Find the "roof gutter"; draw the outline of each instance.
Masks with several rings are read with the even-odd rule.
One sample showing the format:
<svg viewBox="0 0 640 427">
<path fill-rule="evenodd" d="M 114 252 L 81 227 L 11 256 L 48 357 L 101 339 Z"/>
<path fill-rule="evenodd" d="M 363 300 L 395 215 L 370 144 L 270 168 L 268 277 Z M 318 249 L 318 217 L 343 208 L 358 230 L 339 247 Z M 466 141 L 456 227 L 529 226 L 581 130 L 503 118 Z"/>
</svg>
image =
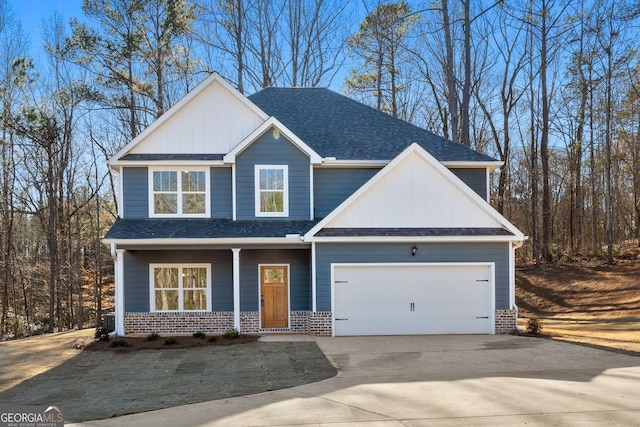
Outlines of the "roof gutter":
<svg viewBox="0 0 640 427">
<path fill-rule="evenodd" d="M 304 241 L 299 234 L 292 234 L 285 237 L 260 237 L 238 238 L 159 238 L 137 239 L 128 239 L 106 238 L 102 241 L 107 244 L 126 245 L 173 245 L 177 246 L 198 245 L 237 245 L 268 244 L 298 244 L 302 246 L 308 246 L 308 243 Z"/>
<path fill-rule="evenodd" d="M 351 243 L 407 243 L 414 242 L 429 243 L 452 242 L 468 242 L 472 241 L 479 242 L 520 242 L 518 248 L 522 243 L 521 237 L 512 235 L 510 236 L 349 236 L 331 237 L 305 236 L 305 242 L 328 243 L 332 242 Z"/>
</svg>

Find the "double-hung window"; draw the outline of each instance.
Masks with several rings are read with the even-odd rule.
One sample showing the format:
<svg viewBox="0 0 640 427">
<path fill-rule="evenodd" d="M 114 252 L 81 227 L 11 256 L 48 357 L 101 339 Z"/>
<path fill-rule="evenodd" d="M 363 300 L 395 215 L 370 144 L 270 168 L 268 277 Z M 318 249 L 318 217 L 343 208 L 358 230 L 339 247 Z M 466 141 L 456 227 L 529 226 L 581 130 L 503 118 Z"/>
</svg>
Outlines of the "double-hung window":
<svg viewBox="0 0 640 427">
<path fill-rule="evenodd" d="M 150 264 L 151 311 L 211 311 L 211 273 L 209 264 L 186 264 L 182 265 L 168 264 Z"/>
<path fill-rule="evenodd" d="M 209 217 L 209 186 L 208 169 L 185 169 L 179 170 L 161 169 L 150 169 L 150 217 L 169 217 L 173 216 L 196 217 Z"/>
<path fill-rule="evenodd" d="M 287 217 L 289 213 L 288 180 L 288 166 L 284 165 L 255 165 L 255 217 Z"/>
</svg>

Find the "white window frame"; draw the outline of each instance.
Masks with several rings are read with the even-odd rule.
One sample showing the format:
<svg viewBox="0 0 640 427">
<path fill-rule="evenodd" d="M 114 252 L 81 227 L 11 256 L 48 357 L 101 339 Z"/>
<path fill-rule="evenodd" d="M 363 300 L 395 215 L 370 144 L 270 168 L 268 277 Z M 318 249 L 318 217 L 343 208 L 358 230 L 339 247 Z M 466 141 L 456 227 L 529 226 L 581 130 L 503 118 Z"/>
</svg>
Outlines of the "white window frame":
<svg viewBox="0 0 640 427">
<path fill-rule="evenodd" d="M 186 218 L 209 218 L 211 209 L 210 192 L 210 169 L 199 167 L 152 167 L 148 169 L 148 213 L 150 218 L 175 218 L 179 217 Z M 153 184 L 154 172 L 175 172 L 177 176 L 177 213 L 155 213 L 154 193 Z M 205 213 L 182 213 L 183 206 L 182 205 L 183 200 L 182 181 L 182 172 L 204 172 L 205 176 Z"/>
<path fill-rule="evenodd" d="M 288 165 L 255 165 L 254 170 L 254 182 L 255 204 L 255 217 L 289 217 L 289 192 L 288 169 Z M 264 212 L 260 211 L 260 196 L 261 192 L 260 187 L 260 170 L 278 169 L 283 171 L 283 212 Z"/>
<path fill-rule="evenodd" d="M 211 264 L 207 263 L 193 263 L 187 264 L 165 263 L 149 263 L 149 285 L 150 293 L 149 297 L 150 305 L 150 312 L 185 312 L 189 313 L 194 312 L 212 312 L 212 287 Z M 154 270 L 157 268 L 178 268 L 178 310 L 156 310 L 155 303 L 155 277 Z M 182 281 L 182 272 L 184 268 L 206 268 L 206 309 L 202 310 L 184 310 L 184 289 Z"/>
</svg>

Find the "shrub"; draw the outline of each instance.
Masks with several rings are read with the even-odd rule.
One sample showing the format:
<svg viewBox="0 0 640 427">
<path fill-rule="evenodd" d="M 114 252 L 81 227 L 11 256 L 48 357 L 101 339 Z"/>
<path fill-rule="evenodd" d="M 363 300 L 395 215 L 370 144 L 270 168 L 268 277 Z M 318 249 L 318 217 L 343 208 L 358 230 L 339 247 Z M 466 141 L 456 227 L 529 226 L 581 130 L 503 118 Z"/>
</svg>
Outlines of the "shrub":
<svg viewBox="0 0 640 427">
<path fill-rule="evenodd" d="M 536 335 L 541 333 L 542 329 L 542 322 L 536 317 L 532 317 L 528 319 L 527 324 L 527 330 L 531 333 Z"/>
<path fill-rule="evenodd" d="M 223 335 L 223 338 L 228 339 L 235 339 L 239 337 L 240 336 L 240 332 L 235 328 L 231 328 L 227 330 L 226 330 Z"/>
<path fill-rule="evenodd" d="M 111 347 L 128 347 L 129 345 L 123 338 L 119 338 L 112 341 L 111 342 Z"/>
<path fill-rule="evenodd" d="M 159 339 L 160 337 L 160 335 L 158 333 L 154 332 L 146 336 L 145 340 L 148 341 L 154 341 Z"/>
<path fill-rule="evenodd" d="M 106 328 L 102 327 L 97 327 L 95 333 L 95 341 L 109 341 L 109 334 Z"/>
<path fill-rule="evenodd" d="M 207 342 L 214 342 L 218 341 L 218 338 L 214 336 L 211 336 L 207 338 Z"/>
<path fill-rule="evenodd" d="M 169 337 L 165 339 L 164 342 L 165 345 L 172 345 L 177 343 L 178 342 L 176 338 L 174 337 Z"/>
<path fill-rule="evenodd" d="M 196 338 L 202 339 L 206 338 L 206 334 L 200 331 L 197 331 L 192 334 L 193 337 Z"/>
</svg>

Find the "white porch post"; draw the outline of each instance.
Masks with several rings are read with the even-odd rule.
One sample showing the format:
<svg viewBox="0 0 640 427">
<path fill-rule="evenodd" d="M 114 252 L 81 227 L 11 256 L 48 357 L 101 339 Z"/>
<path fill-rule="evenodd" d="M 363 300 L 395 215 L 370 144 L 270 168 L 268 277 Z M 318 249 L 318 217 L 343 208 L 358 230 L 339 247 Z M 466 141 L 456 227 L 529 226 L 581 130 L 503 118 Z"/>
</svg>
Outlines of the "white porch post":
<svg viewBox="0 0 640 427">
<path fill-rule="evenodd" d="M 118 336 L 122 336 L 125 334 L 124 321 L 124 257 L 125 249 L 117 249 L 115 259 L 115 332 Z"/>
<path fill-rule="evenodd" d="M 240 254 L 241 248 L 232 248 L 233 256 L 233 290 L 234 312 L 234 328 L 240 331 Z"/>
<path fill-rule="evenodd" d="M 312 281 L 311 283 L 312 287 L 312 312 L 316 313 L 317 309 L 317 300 L 316 277 L 316 243 L 312 242 L 311 248 L 312 268 L 311 267 Z"/>
</svg>

